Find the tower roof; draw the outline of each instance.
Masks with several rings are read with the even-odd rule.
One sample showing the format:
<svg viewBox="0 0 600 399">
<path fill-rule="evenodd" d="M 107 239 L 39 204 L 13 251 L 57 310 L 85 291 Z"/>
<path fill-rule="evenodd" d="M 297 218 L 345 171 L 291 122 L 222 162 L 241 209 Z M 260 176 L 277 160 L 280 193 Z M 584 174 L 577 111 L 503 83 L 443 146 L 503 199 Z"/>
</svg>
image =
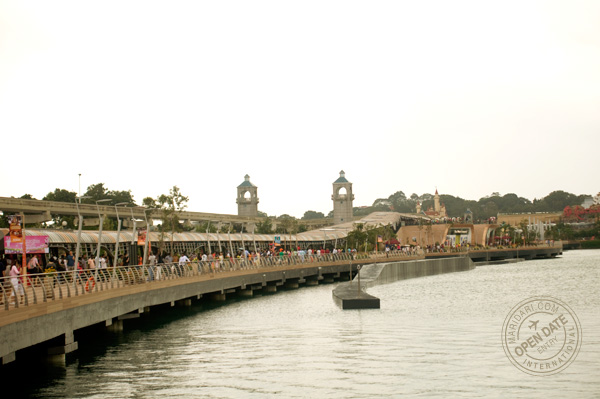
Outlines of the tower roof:
<svg viewBox="0 0 600 399">
<path fill-rule="evenodd" d="M 337 183 L 349 183 L 349 182 L 345 177 L 345 173 L 342 169 L 340 172 L 340 176 L 335 182 L 334 180 L 334 184 Z"/>
<path fill-rule="evenodd" d="M 238 187 L 257 187 L 249 181 L 250 178 L 248 174 L 246 174 L 244 178 L 245 178 L 245 181 L 241 183 Z"/>
</svg>

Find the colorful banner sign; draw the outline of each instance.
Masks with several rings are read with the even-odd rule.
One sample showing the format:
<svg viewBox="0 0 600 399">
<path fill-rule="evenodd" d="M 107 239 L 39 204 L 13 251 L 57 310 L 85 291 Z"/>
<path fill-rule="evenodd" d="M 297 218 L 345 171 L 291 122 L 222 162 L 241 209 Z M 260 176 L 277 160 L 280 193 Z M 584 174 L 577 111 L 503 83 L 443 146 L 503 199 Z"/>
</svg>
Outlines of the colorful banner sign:
<svg viewBox="0 0 600 399">
<path fill-rule="evenodd" d="M 49 253 L 49 236 L 26 236 L 26 254 L 40 254 Z M 22 240 L 16 242 L 9 236 L 4 236 L 4 246 L 6 254 L 21 254 L 23 250 L 23 244 Z"/>
<path fill-rule="evenodd" d="M 146 228 L 138 228 L 137 231 L 137 245 L 140 246 L 144 246 L 145 244 L 147 231 Z"/>
<path fill-rule="evenodd" d="M 8 215 L 9 229 L 9 235 L 13 243 L 21 243 L 23 235 L 22 228 L 22 217 L 19 215 Z"/>
</svg>

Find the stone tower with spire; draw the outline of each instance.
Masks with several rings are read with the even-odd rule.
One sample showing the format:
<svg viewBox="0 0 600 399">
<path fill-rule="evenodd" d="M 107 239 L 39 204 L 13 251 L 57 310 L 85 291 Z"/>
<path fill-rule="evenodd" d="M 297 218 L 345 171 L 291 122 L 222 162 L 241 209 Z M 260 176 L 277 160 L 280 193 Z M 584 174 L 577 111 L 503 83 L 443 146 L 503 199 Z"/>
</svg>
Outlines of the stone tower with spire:
<svg viewBox="0 0 600 399">
<path fill-rule="evenodd" d="M 254 217 L 258 216 L 258 206 L 259 200 L 257 196 L 257 186 L 251 183 L 249 175 L 245 175 L 245 179 L 237 188 L 237 197 L 236 202 L 238 205 L 238 215 L 248 217 Z"/>
<path fill-rule="evenodd" d="M 332 198 L 334 205 L 333 214 L 334 224 L 339 224 L 353 221 L 353 202 L 354 196 L 352 193 L 352 184 L 345 177 L 345 172 L 340 170 L 340 176 L 333 184 L 333 191 Z"/>
<path fill-rule="evenodd" d="M 436 189 L 434 197 L 434 211 L 439 213 L 441 210 L 440 201 L 440 197 L 438 193 L 437 186 Z"/>
</svg>

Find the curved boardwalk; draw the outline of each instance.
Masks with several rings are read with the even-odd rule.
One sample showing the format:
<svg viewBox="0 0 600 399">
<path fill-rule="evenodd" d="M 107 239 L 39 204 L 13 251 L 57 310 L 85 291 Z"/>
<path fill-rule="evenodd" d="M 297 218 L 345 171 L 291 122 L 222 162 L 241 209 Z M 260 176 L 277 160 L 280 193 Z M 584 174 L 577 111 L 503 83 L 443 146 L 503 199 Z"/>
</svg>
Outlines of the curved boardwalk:
<svg viewBox="0 0 600 399">
<path fill-rule="evenodd" d="M 135 266 L 113 269 L 77 274 L 73 284 L 73 272 L 48 275 L 31 275 L 23 278 L 26 296 L 22 305 L 6 303 L 10 300 L 10 289 L 2 288 L 4 304 L 0 308 L 0 355 L 3 364 L 14 360 L 18 350 L 59 337 L 61 342 L 58 346 L 50 349 L 48 353 L 62 356 L 78 348 L 74 338 L 75 330 L 103 322 L 108 328 L 121 329 L 124 319 L 136 317 L 156 305 L 171 304 L 190 305 L 192 300 L 205 296 L 218 301 L 225 300 L 228 294 L 252 296 L 254 291 L 267 292 L 276 292 L 279 287 L 297 288 L 301 285 L 316 285 L 320 282 L 332 282 L 337 278 L 350 275 L 350 270 L 360 264 L 415 259 L 399 253 L 389 257 L 384 254 L 359 255 L 353 259 L 348 255 L 334 255 L 305 257 L 263 258 L 259 264 L 242 260 L 221 262 L 214 272 L 210 263 L 191 263 L 182 268 L 177 265 L 162 265 L 157 268 Z M 85 290 L 86 284 L 90 292 Z"/>
</svg>

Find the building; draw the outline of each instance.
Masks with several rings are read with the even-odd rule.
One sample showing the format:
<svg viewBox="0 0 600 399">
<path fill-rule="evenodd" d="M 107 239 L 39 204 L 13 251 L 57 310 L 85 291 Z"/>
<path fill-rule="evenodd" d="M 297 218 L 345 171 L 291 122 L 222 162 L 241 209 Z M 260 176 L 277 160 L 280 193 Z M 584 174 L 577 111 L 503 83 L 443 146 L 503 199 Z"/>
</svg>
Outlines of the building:
<svg viewBox="0 0 600 399">
<path fill-rule="evenodd" d="M 259 200 L 257 196 L 257 186 L 251 183 L 249 179 L 249 175 L 245 175 L 245 179 L 237 188 L 237 197 L 236 202 L 238 205 L 238 216 L 253 217 L 258 216 L 258 206 Z"/>
<path fill-rule="evenodd" d="M 434 206 L 429 208 L 423 213 L 433 219 L 443 219 L 448 217 L 444 203 L 440 203 L 440 196 L 436 187 L 434 198 Z M 416 213 L 420 214 L 422 210 L 421 203 L 417 201 L 416 209 Z"/>
<path fill-rule="evenodd" d="M 345 177 L 345 172 L 342 170 L 338 179 L 333 184 L 333 190 L 332 199 L 334 204 L 333 215 L 333 221 L 334 225 L 353 221 L 353 202 L 354 196 L 352 192 L 352 184 Z"/>
</svg>

